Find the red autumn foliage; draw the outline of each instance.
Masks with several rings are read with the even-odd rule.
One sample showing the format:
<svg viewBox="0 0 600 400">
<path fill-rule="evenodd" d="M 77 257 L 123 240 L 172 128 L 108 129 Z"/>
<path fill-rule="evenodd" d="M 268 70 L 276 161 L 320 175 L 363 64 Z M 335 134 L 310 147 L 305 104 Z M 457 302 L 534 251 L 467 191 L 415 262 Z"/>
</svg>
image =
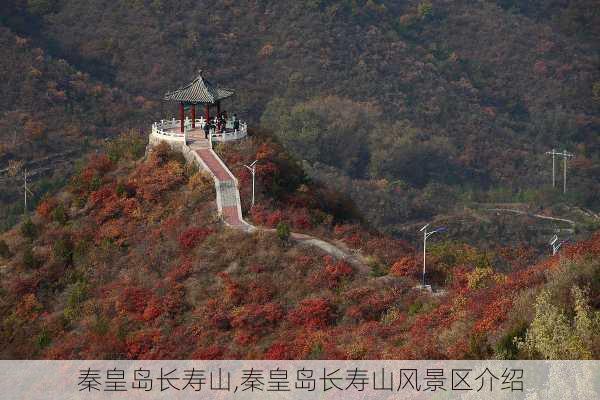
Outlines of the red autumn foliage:
<svg viewBox="0 0 600 400">
<path fill-rule="evenodd" d="M 333 314 L 333 310 L 328 300 L 321 298 L 315 298 L 311 299 L 306 299 L 300 302 L 298 306 L 288 314 L 288 319 L 292 324 L 304 327 L 308 329 L 322 329 L 331 323 L 334 317 Z"/>
<path fill-rule="evenodd" d="M 241 285 L 233 280 L 230 275 L 225 272 L 222 272 L 217 275 L 221 278 L 222 283 L 224 287 L 224 300 L 228 303 L 236 305 L 241 303 L 244 297 L 244 293 L 241 287 Z"/>
<path fill-rule="evenodd" d="M 310 215 L 306 208 L 300 208 L 292 211 L 292 213 L 290 217 L 293 228 L 301 230 L 306 230 L 312 227 Z"/>
<path fill-rule="evenodd" d="M 344 260 L 340 260 L 336 262 L 330 257 L 326 257 L 327 259 L 327 263 L 325 267 L 325 273 L 327 282 L 329 287 L 332 288 L 338 286 L 341 281 L 345 278 L 350 278 L 353 274 L 353 270 L 351 266 Z"/>
<path fill-rule="evenodd" d="M 152 292 L 148 289 L 137 287 L 125 287 L 120 294 L 117 304 L 117 308 L 120 312 L 135 316 L 135 318 L 141 319 L 147 305 L 153 296 Z"/>
<path fill-rule="evenodd" d="M 273 343 L 265 353 L 265 359 L 274 360 L 288 360 L 297 358 L 294 352 L 289 344 L 280 342 L 275 342 L 277 343 Z"/>
<path fill-rule="evenodd" d="M 46 198 L 39 203 L 36 209 L 36 213 L 40 216 L 46 221 L 50 220 L 52 211 L 53 211 L 56 206 L 56 201 L 52 198 Z"/>
<path fill-rule="evenodd" d="M 418 268 L 415 258 L 410 256 L 405 256 L 407 257 L 403 257 L 394 263 L 390 269 L 389 273 L 392 275 L 401 277 L 410 276 L 415 276 L 418 272 Z"/>
<path fill-rule="evenodd" d="M 173 267 L 168 273 L 167 276 L 168 279 L 174 281 L 182 281 L 189 277 L 190 273 L 192 272 L 193 266 L 192 262 L 189 260 L 185 260 L 178 266 Z"/>
<path fill-rule="evenodd" d="M 268 303 L 263 305 L 255 304 L 247 304 L 237 309 L 231 320 L 231 326 L 237 330 L 245 331 L 249 336 L 260 336 L 265 334 L 269 328 L 273 327 L 280 321 L 284 314 L 283 308 L 277 303 Z"/>
<path fill-rule="evenodd" d="M 152 358 L 151 352 L 157 345 L 160 341 L 162 336 L 160 330 L 151 330 L 147 331 L 139 331 L 127 339 L 127 358 L 132 359 L 147 359 Z"/>
<path fill-rule="evenodd" d="M 206 239 L 212 232 L 212 230 L 205 228 L 196 227 L 192 227 L 187 229 L 180 235 L 179 240 L 180 245 L 183 250 L 189 250 L 195 247 Z"/>
<path fill-rule="evenodd" d="M 270 227 L 276 227 L 283 219 L 283 214 L 281 210 L 277 210 L 269 214 L 266 218 L 266 225 Z"/>
</svg>

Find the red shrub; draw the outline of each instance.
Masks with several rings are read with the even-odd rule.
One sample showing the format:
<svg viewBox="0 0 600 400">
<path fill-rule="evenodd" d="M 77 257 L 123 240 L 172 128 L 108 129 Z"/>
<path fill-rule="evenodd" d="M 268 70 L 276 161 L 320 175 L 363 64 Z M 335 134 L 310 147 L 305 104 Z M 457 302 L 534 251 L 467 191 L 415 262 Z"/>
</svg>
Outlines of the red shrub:
<svg viewBox="0 0 600 400">
<path fill-rule="evenodd" d="M 136 287 L 125 287 L 119 297 L 117 304 L 119 311 L 123 313 L 135 314 L 135 318 L 139 318 L 144 312 L 148 303 L 149 303 L 153 296 L 152 292 L 147 289 Z"/>
<path fill-rule="evenodd" d="M 270 227 L 275 227 L 278 223 L 282 221 L 283 217 L 283 213 L 279 210 L 274 211 L 274 212 L 267 216 L 266 221 L 266 225 Z"/>
<path fill-rule="evenodd" d="M 173 281 L 182 281 L 188 278 L 193 268 L 192 261 L 186 260 L 179 266 L 175 267 L 171 269 L 167 275 L 167 278 Z"/>
<path fill-rule="evenodd" d="M 49 198 L 42 200 L 39 204 L 36 209 L 37 214 L 47 221 L 51 219 L 51 214 L 55 207 L 56 207 L 56 203 L 53 199 Z"/>
<path fill-rule="evenodd" d="M 208 236 L 213 232 L 210 229 L 195 227 L 188 229 L 181 234 L 179 238 L 179 242 L 182 249 L 189 250 L 193 248 L 202 242 Z"/>
<path fill-rule="evenodd" d="M 244 296 L 244 292 L 239 284 L 232 279 L 230 275 L 225 272 L 222 272 L 217 275 L 221 278 L 224 289 L 224 299 L 227 303 L 236 304 L 241 303 Z"/>
<path fill-rule="evenodd" d="M 286 343 L 277 342 L 272 344 L 270 348 L 265 352 L 264 358 L 272 360 L 288 360 L 295 359 L 296 356 L 290 345 Z"/>
<path fill-rule="evenodd" d="M 312 227 L 310 215 L 307 209 L 303 208 L 301 209 L 297 209 L 292 213 L 291 218 L 292 226 L 297 229 L 306 230 Z"/>
<path fill-rule="evenodd" d="M 348 278 L 352 276 L 353 270 L 351 266 L 344 260 L 341 260 L 333 264 L 328 263 L 325 268 L 325 273 L 327 281 L 328 287 L 332 288 L 337 286 L 344 278 Z"/>
<path fill-rule="evenodd" d="M 151 302 L 144 310 L 143 315 L 142 313 L 142 318 L 144 321 L 148 321 L 153 320 L 158 317 L 161 313 L 161 309 L 159 305 L 154 302 Z"/>
<path fill-rule="evenodd" d="M 260 335 L 264 334 L 266 329 L 275 325 L 280 321 L 283 316 L 283 309 L 278 303 L 268 303 L 264 305 L 252 304 L 246 305 L 237 310 L 231 321 L 232 327 L 245 330 L 254 335 Z"/>
<path fill-rule="evenodd" d="M 414 257 L 403 257 L 395 262 L 390 269 L 389 273 L 392 275 L 401 277 L 408 276 L 415 276 L 418 272 L 418 266 Z"/>
<path fill-rule="evenodd" d="M 288 320 L 292 323 L 299 326 L 303 326 L 310 329 L 321 329 L 327 326 L 333 319 L 333 312 L 332 308 L 327 300 L 323 298 L 316 298 L 312 299 L 305 299 L 293 310 L 288 314 Z"/>
</svg>

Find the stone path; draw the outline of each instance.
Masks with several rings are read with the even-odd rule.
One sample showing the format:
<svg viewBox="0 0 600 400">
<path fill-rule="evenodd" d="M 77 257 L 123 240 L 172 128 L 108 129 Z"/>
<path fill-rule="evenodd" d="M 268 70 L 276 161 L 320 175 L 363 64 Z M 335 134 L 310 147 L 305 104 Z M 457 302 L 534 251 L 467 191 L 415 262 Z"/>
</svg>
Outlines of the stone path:
<svg viewBox="0 0 600 400">
<path fill-rule="evenodd" d="M 192 151 L 197 161 L 212 175 L 216 187 L 218 209 L 225 223 L 229 226 L 249 232 L 257 229 L 243 220 L 237 179 L 212 149 L 209 141 L 205 139 L 203 133 L 192 132 L 187 138 L 187 145 Z M 300 244 L 316 247 L 336 258 L 345 260 L 352 264 L 362 273 L 368 273 L 370 269 L 360 255 L 355 255 L 346 249 L 309 235 L 297 233 L 292 233 L 291 238 Z M 273 229 L 265 229 L 269 231 L 276 231 Z"/>
<path fill-rule="evenodd" d="M 217 195 L 217 203 L 218 209 L 225 223 L 230 226 L 249 231 L 254 228 L 243 220 L 237 180 L 231 172 L 225 165 L 211 148 L 209 141 L 201 134 L 192 133 L 188 138 L 188 147 L 193 151 L 196 158 L 212 176 L 214 181 Z"/>
</svg>

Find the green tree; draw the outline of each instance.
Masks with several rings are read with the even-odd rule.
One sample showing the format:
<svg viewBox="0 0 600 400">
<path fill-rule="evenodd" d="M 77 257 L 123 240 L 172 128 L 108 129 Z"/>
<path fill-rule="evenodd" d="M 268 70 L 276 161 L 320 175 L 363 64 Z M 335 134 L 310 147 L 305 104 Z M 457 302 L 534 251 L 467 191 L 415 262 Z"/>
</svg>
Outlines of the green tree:
<svg viewBox="0 0 600 400">
<path fill-rule="evenodd" d="M 265 128 L 273 131 L 283 144 L 297 156 L 312 162 L 319 162 L 340 168 L 351 175 L 359 175 L 363 173 L 368 159 L 368 148 L 367 137 L 369 132 L 380 115 L 380 111 L 372 105 L 367 103 L 361 103 L 335 96 L 317 97 L 293 106 L 287 101 L 282 99 L 275 99 L 269 103 L 261 119 L 261 125 Z"/>
<path fill-rule="evenodd" d="M 519 348 L 525 351 L 534 357 L 539 356 L 545 359 L 593 359 L 593 343 L 594 337 L 600 328 L 600 313 L 590 308 L 586 292 L 575 285 L 571 291 L 574 303 L 574 317 L 570 318 L 566 312 L 552 302 L 550 290 L 544 290 L 537 296 L 535 307 L 535 317 L 526 333 L 525 340 L 519 343 Z"/>
<path fill-rule="evenodd" d="M 52 217 L 54 221 L 55 221 L 61 225 L 65 225 L 68 220 L 68 218 L 64 205 L 60 202 L 52 211 Z"/>
<path fill-rule="evenodd" d="M 278 223 L 277 228 L 276 226 L 277 235 L 281 242 L 286 243 L 288 242 L 291 234 L 290 228 L 288 224 L 282 221 Z"/>
<path fill-rule="evenodd" d="M 67 265 L 72 263 L 73 257 L 73 245 L 72 241 L 68 238 L 59 238 L 53 245 L 53 252 L 55 259 L 63 265 Z"/>
<path fill-rule="evenodd" d="M 419 16 L 423 19 L 431 17 L 433 14 L 433 6 L 431 2 L 429 1 L 423 1 L 418 5 L 417 10 Z"/>
<path fill-rule="evenodd" d="M 596 103 L 600 104 L 600 81 L 596 82 L 595 82 L 592 87 L 592 95 L 593 99 Z"/>
<path fill-rule="evenodd" d="M 0 257 L 7 258 L 11 257 L 12 254 L 8 245 L 5 240 L 0 240 Z"/>
<path fill-rule="evenodd" d="M 31 219 L 27 218 L 23 223 L 21 226 L 21 233 L 23 237 L 32 240 L 36 238 L 38 234 L 38 229 Z"/>
<path fill-rule="evenodd" d="M 39 260 L 34 253 L 31 245 L 27 244 L 28 245 L 25 245 L 22 258 L 22 262 L 25 267 L 29 269 L 36 269 L 40 265 L 40 261 Z"/>
</svg>

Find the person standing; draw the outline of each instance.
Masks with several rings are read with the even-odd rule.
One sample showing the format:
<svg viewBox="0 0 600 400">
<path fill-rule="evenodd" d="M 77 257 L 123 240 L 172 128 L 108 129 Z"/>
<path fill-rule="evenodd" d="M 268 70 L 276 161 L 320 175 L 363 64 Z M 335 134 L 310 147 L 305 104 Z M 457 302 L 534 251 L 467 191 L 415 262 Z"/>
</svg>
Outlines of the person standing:
<svg viewBox="0 0 600 400">
<path fill-rule="evenodd" d="M 208 136 L 210 132 L 210 123 L 208 120 L 204 122 L 204 127 L 203 127 L 205 135 L 205 139 L 208 139 Z"/>
<path fill-rule="evenodd" d="M 234 131 L 238 131 L 239 129 L 239 121 L 236 114 L 233 114 L 233 127 Z"/>
</svg>

